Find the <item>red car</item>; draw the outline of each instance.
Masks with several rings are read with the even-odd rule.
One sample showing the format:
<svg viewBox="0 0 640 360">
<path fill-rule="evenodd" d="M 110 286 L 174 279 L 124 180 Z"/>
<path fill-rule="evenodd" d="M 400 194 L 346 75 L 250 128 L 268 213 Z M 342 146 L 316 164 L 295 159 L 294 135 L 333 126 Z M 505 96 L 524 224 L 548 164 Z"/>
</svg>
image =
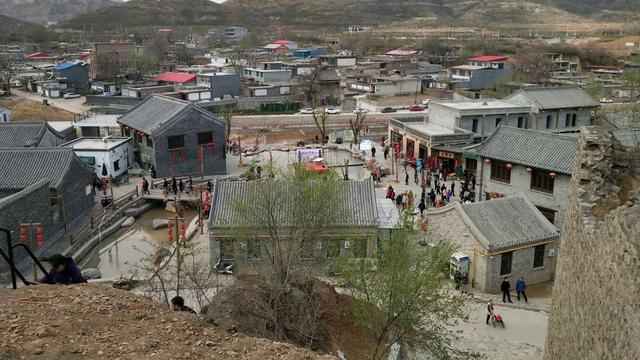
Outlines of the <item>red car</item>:
<svg viewBox="0 0 640 360">
<path fill-rule="evenodd" d="M 413 106 L 412 104 L 409 110 L 413 112 L 424 111 L 424 108 L 422 106 L 415 104 Z"/>
</svg>

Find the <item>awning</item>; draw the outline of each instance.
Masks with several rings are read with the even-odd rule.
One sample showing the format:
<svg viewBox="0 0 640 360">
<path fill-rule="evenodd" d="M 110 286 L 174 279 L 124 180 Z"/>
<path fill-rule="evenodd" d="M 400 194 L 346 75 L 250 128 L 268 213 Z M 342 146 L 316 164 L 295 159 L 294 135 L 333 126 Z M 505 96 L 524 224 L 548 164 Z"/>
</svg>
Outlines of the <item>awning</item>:
<svg viewBox="0 0 640 360">
<path fill-rule="evenodd" d="M 477 154 L 475 152 L 471 151 L 463 151 L 462 156 L 469 159 L 477 159 Z"/>
</svg>

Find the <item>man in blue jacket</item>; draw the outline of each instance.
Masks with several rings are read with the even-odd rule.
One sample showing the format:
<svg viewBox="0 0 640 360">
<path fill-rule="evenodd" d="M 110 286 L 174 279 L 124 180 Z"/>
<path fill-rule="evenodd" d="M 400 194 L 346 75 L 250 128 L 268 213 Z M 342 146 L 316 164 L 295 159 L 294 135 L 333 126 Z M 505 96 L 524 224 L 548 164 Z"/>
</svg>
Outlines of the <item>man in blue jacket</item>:
<svg viewBox="0 0 640 360">
<path fill-rule="evenodd" d="M 71 257 L 66 257 L 60 254 L 56 254 L 45 260 L 52 265 L 51 271 L 38 282 L 46 284 L 72 284 L 87 283 L 87 280 L 82 275 L 80 270 Z"/>
<path fill-rule="evenodd" d="M 527 297 L 525 293 L 526 286 L 527 286 L 522 276 L 517 281 L 515 287 L 517 294 L 518 301 L 520 301 L 520 294 L 522 294 L 526 303 L 528 303 L 528 301 Z"/>
</svg>

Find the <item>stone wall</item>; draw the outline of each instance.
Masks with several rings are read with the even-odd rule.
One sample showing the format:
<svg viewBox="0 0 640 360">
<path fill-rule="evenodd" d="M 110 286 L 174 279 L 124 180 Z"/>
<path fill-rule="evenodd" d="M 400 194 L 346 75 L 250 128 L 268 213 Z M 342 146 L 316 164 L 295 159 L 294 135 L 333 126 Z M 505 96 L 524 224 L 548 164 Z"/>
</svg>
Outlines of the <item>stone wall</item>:
<svg viewBox="0 0 640 360">
<path fill-rule="evenodd" d="M 638 164 L 640 156 L 638 149 L 624 148 L 612 138 L 611 134 L 597 127 L 585 127 L 580 136 L 569 203 L 560 245 L 545 354 L 546 360 L 565 359 L 637 359 L 640 353 L 640 175 Z"/>
</svg>

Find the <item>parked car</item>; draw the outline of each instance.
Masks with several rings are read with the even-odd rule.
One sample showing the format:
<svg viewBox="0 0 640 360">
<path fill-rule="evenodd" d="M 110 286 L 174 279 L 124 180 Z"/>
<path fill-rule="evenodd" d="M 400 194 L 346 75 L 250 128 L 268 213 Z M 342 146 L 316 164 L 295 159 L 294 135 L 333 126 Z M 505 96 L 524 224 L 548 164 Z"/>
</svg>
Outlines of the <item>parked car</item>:
<svg viewBox="0 0 640 360">
<path fill-rule="evenodd" d="M 604 97 L 599 100 L 602 103 L 613 103 L 614 101 L 613 99 L 609 98 L 604 98 Z"/>
<path fill-rule="evenodd" d="M 412 104 L 409 110 L 413 112 L 425 111 L 423 110 L 425 109 L 421 106 L 416 104 L 413 105 Z"/>
<path fill-rule="evenodd" d="M 305 108 L 300 111 L 300 114 L 313 114 L 315 113 L 315 109 L 311 107 L 307 107 L 309 108 Z"/>
<path fill-rule="evenodd" d="M 430 99 L 427 99 L 422 101 L 422 105 L 428 106 L 430 102 Z"/>
<path fill-rule="evenodd" d="M 386 107 L 381 110 L 381 113 L 395 113 L 397 110 L 391 107 Z"/>
<path fill-rule="evenodd" d="M 109 92 L 104 92 L 100 95 L 103 96 L 109 97 L 112 96 L 116 96 L 116 94 Z"/>
<path fill-rule="evenodd" d="M 325 110 L 326 113 L 331 114 L 340 114 L 340 110 L 336 108 L 332 107 L 326 107 Z"/>
<path fill-rule="evenodd" d="M 63 97 L 65 99 L 74 99 L 79 98 L 82 96 L 76 93 L 67 93 L 69 94 L 64 94 Z"/>
<path fill-rule="evenodd" d="M 367 114 L 368 112 L 368 110 L 367 109 L 359 108 L 355 108 L 353 112 L 355 113 L 353 114 Z"/>
</svg>

